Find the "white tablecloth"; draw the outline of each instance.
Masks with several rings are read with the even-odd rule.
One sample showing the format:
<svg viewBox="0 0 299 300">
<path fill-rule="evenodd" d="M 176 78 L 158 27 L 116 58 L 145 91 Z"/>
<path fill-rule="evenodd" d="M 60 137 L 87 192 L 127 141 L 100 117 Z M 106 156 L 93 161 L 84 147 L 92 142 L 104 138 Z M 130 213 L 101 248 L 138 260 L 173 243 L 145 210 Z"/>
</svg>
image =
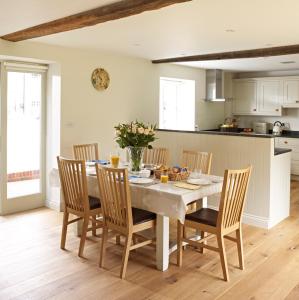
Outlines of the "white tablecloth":
<svg viewBox="0 0 299 300">
<path fill-rule="evenodd" d="M 181 223 L 184 223 L 186 213 L 188 204 L 196 200 L 216 194 L 220 193 L 222 188 L 222 182 L 214 183 L 205 186 L 201 186 L 199 190 L 191 190 L 175 187 L 174 182 L 170 182 L 167 184 L 157 183 L 149 186 L 145 186 L 134 184 L 130 184 L 131 190 L 132 206 L 154 212 L 163 216 L 171 217 L 180 220 Z M 97 178 L 93 175 L 88 175 L 87 178 L 89 195 L 99 197 L 99 192 Z M 54 168 L 50 174 L 50 186 L 60 186 L 58 170 Z M 206 178 L 220 180 L 223 178 L 217 176 L 201 175 Z"/>
</svg>

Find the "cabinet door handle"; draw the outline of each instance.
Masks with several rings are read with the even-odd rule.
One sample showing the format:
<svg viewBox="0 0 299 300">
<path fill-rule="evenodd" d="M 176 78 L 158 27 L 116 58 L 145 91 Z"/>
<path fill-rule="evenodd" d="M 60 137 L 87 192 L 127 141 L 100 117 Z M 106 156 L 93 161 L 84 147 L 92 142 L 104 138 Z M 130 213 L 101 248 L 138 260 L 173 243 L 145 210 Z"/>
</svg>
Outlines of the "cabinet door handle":
<svg viewBox="0 0 299 300">
<path fill-rule="evenodd" d="M 256 111 L 258 109 L 253 109 L 253 111 Z"/>
<path fill-rule="evenodd" d="M 299 100 L 297 100 L 296 103 L 299 103 Z"/>
<path fill-rule="evenodd" d="M 274 110 L 278 112 L 279 110 L 280 109 L 276 109 Z"/>
<path fill-rule="evenodd" d="M 288 144 L 288 142 L 286 141 L 283 142 L 286 144 Z"/>
</svg>

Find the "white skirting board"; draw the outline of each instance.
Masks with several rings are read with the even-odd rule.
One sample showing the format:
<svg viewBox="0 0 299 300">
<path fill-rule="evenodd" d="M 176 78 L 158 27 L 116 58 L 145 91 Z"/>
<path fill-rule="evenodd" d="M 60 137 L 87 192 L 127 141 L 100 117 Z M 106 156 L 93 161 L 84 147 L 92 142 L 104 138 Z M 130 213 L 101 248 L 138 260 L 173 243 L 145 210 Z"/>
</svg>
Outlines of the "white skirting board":
<svg viewBox="0 0 299 300">
<path fill-rule="evenodd" d="M 278 222 L 275 224 L 270 224 L 270 220 L 267 218 L 262 217 L 253 215 L 247 213 L 243 213 L 242 222 L 242 223 L 253 226 L 266 229 L 269 229 L 278 223 L 280 222 Z M 209 208 L 216 210 L 218 210 L 218 207 L 208 205 Z"/>
</svg>

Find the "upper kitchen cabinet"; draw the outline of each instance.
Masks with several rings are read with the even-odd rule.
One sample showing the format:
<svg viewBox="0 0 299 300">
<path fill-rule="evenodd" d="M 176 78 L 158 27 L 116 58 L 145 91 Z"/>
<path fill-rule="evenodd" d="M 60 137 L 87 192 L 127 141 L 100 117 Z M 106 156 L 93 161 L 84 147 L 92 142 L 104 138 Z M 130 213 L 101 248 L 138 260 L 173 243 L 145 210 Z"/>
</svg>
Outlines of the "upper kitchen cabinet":
<svg viewBox="0 0 299 300">
<path fill-rule="evenodd" d="M 233 85 L 233 113 L 237 115 L 256 115 L 281 116 L 281 110 L 283 94 L 283 84 L 281 80 L 277 79 L 255 78 L 250 79 L 235 79 Z"/>
<path fill-rule="evenodd" d="M 258 88 L 258 114 L 263 115 L 277 116 L 281 116 L 282 103 L 283 93 L 283 84 L 281 80 L 271 80 L 268 79 L 264 80 L 258 80 L 258 84 L 257 82 Z"/>
<path fill-rule="evenodd" d="M 233 111 L 235 114 L 239 114 L 243 115 L 252 114 L 256 113 L 257 109 L 257 84 L 255 80 L 241 79 L 236 79 L 233 83 Z"/>
<path fill-rule="evenodd" d="M 299 79 L 298 77 L 294 77 L 292 78 L 284 79 L 283 84 L 283 107 L 287 107 L 292 108 L 292 107 L 299 108 Z"/>
</svg>

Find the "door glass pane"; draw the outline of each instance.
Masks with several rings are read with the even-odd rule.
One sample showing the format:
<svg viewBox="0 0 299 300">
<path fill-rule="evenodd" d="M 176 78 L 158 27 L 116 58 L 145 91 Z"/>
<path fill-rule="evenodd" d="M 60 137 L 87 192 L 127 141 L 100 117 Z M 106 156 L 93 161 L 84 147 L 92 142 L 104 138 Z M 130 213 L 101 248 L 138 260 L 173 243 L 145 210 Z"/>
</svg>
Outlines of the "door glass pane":
<svg viewBox="0 0 299 300">
<path fill-rule="evenodd" d="M 41 90 L 42 82 L 42 78 L 41 74 L 35 73 L 27 73 L 9 71 L 7 74 L 7 198 L 13 198 L 33 194 L 40 193 L 41 189 L 40 179 L 41 160 L 40 156 L 41 150 L 41 103 L 42 95 Z"/>
</svg>

